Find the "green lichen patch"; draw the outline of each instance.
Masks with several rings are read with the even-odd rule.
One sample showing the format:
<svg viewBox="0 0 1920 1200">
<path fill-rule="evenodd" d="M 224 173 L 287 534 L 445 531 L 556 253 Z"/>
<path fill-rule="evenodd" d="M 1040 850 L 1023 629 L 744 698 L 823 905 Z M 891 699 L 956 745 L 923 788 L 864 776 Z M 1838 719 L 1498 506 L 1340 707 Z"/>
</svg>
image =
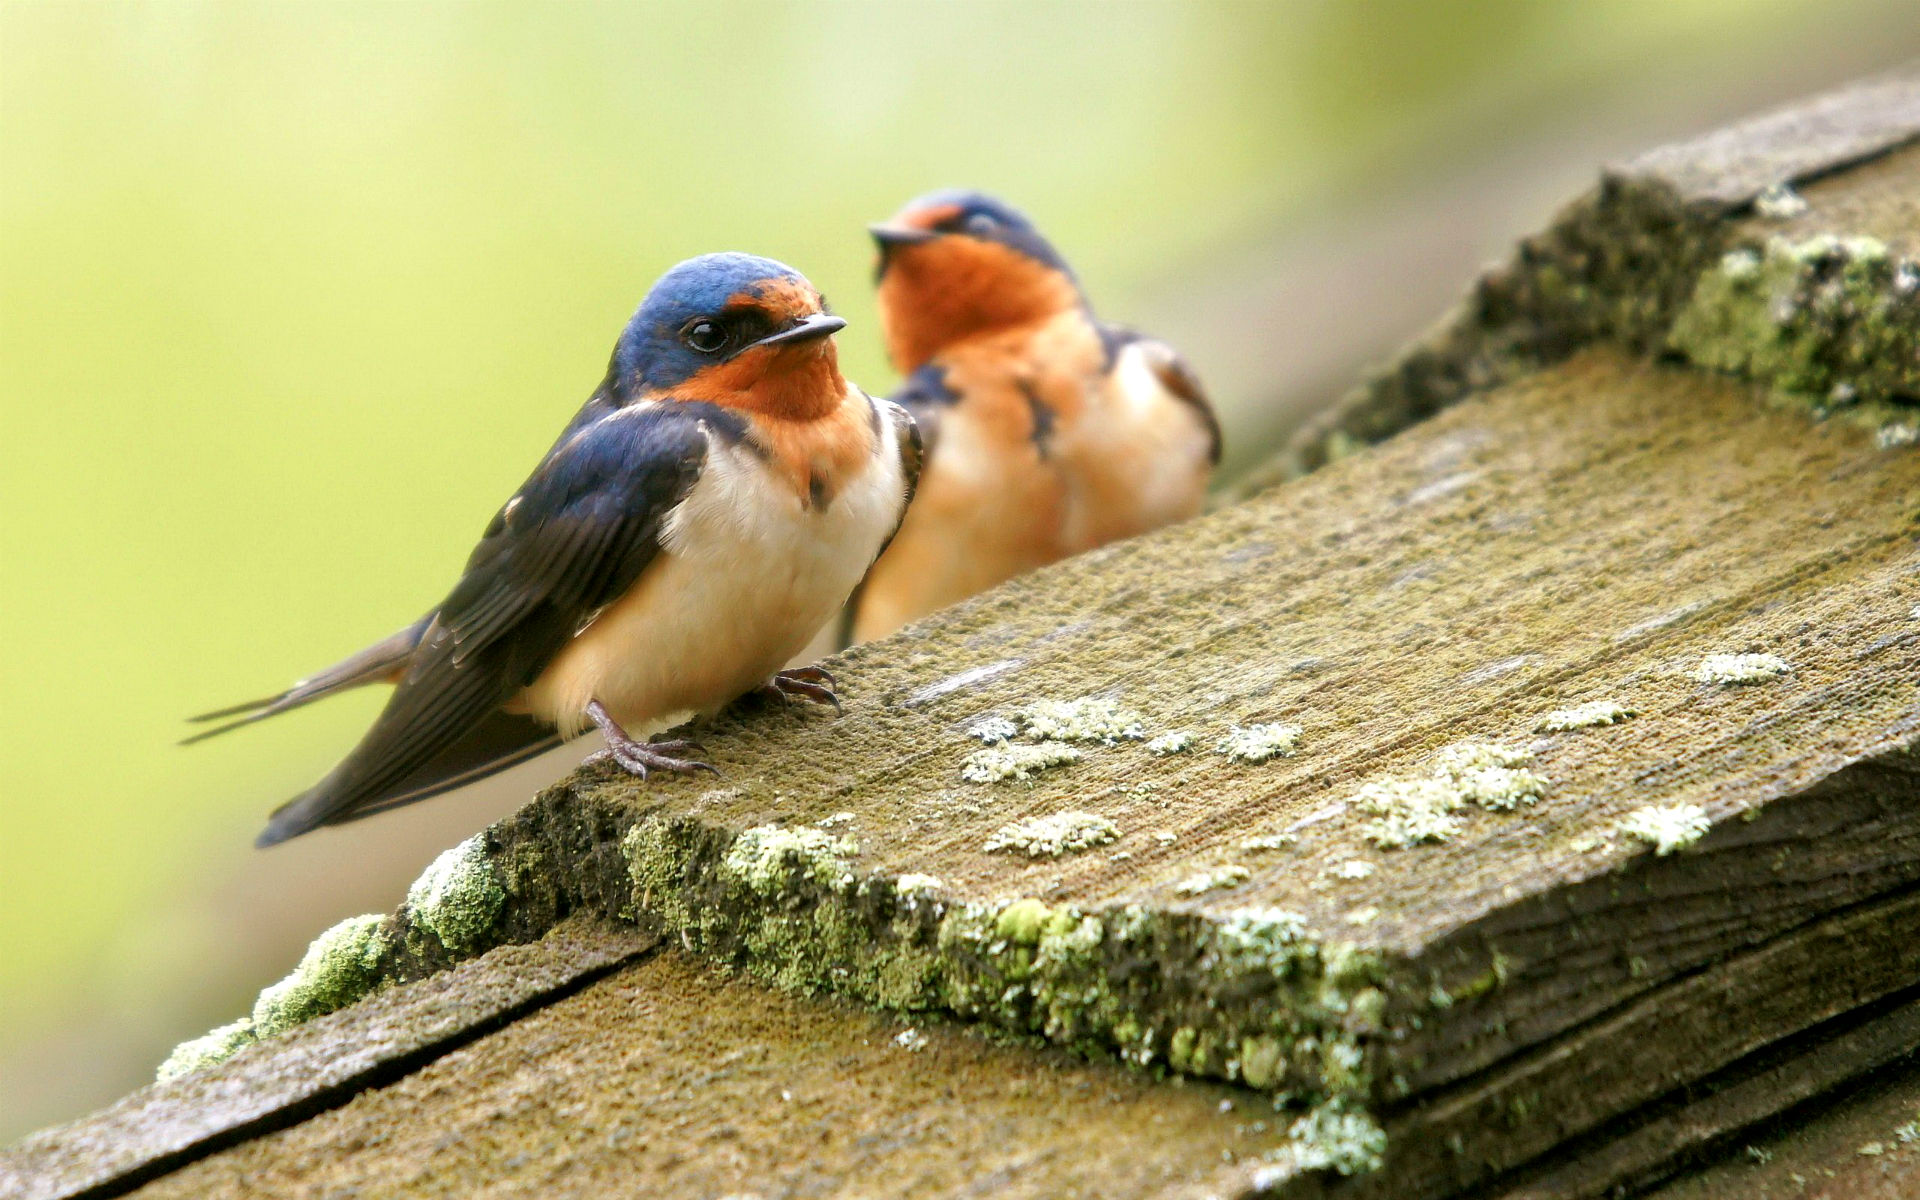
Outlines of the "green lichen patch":
<svg viewBox="0 0 1920 1200">
<path fill-rule="evenodd" d="M 1180 895 L 1195 896 L 1218 890 L 1225 890 L 1240 886 L 1250 879 L 1251 873 L 1246 867 L 1235 865 L 1222 865 L 1193 875 L 1176 884 L 1174 890 Z"/>
<path fill-rule="evenodd" d="M 251 1017 L 257 1037 L 273 1036 L 301 1023 L 345 1007 L 377 989 L 381 983 L 381 965 L 394 944 L 386 931 L 387 918 L 374 913 L 341 920 L 313 941 L 293 973 L 259 993 Z"/>
<path fill-rule="evenodd" d="M 1023 854 L 1031 858 L 1054 857 L 1082 851 L 1117 840 L 1120 832 L 1114 822 L 1096 814 L 1076 810 L 1027 819 L 1004 826 L 991 836 L 983 848 L 988 852 L 1005 852 Z"/>
<path fill-rule="evenodd" d="M 1296 750 L 1302 731 L 1298 725 L 1283 723 L 1266 723 L 1241 727 L 1235 725 L 1216 747 L 1217 752 L 1236 762 L 1247 763 L 1260 763 L 1276 757 L 1290 757 Z"/>
<path fill-rule="evenodd" d="M 1598 700 L 1577 705 L 1570 708 L 1551 711 L 1541 718 L 1534 727 L 1536 732 L 1545 733 L 1566 732 L 1586 728 L 1614 725 L 1639 715 L 1635 709 L 1613 700 Z"/>
<path fill-rule="evenodd" d="M 1385 1132 L 1366 1110 L 1336 1101 L 1317 1106 L 1294 1121 L 1288 1128 L 1289 1143 L 1266 1156 L 1276 1165 L 1255 1172 L 1252 1184 L 1257 1191 L 1276 1185 L 1296 1171 L 1331 1171 L 1343 1176 L 1371 1173 L 1381 1168 L 1388 1142 Z"/>
<path fill-rule="evenodd" d="M 805 991 L 826 989 L 900 1012 L 935 1011 L 1150 1066 L 1244 1082 L 1264 1089 L 1362 1103 L 1371 1090 L 1362 1042 L 1382 1030 L 1384 968 L 1376 957 L 1340 942 L 1315 939 L 1298 915 L 1254 910 L 1218 916 L 1157 910 L 1135 905 L 1092 911 L 1035 897 L 961 902 L 856 867 L 843 845 L 821 843 L 818 830 L 791 830 L 806 841 L 771 841 L 769 830 L 757 830 L 744 848 L 693 818 L 655 815 L 637 822 L 620 842 L 632 881 L 631 906 L 694 950 L 780 986 Z"/>
<path fill-rule="evenodd" d="M 486 948 L 507 898 L 487 855 L 484 835 L 475 835 L 439 855 L 408 889 L 406 900 L 408 914 L 414 926 L 432 934 L 450 954 L 466 957 Z"/>
<path fill-rule="evenodd" d="M 1699 278 L 1690 301 L 1674 323 L 1668 343 L 1697 364 L 1755 379 L 1821 410 L 1864 401 L 1884 403 L 1920 395 L 1920 267 L 1894 255 L 1876 238 L 1821 235 L 1795 242 L 1779 235 L 1729 252 Z"/>
<path fill-rule="evenodd" d="M 1147 742 L 1146 749 L 1152 756 L 1161 757 L 1186 753 L 1192 749 L 1196 740 L 1194 734 L 1187 730 L 1176 730 L 1157 736 Z"/>
<path fill-rule="evenodd" d="M 1658 856 L 1666 856 L 1695 843 L 1711 828 L 1711 822 L 1704 809 L 1697 805 L 1684 804 L 1665 806 L 1644 806 L 1635 810 L 1618 823 L 1619 832 L 1651 845 Z"/>
<path fill-rule="evenodd" d="M 1789 673 L 1792 669 L 1785 660 L 1776 655 L 1768 653 L 1723 653 L 1707 655 L 1689 676 L 1696 682 L 1724 686 L 1749 685 L 1768 681 Z"/>
<path fill-rule="evenodd" d="M 790 828 L 774 825 L 764 825 L 744 830 L 731 844 L 725 862 L 726 869 L 752 891 L 763 896 L 773 895 L 802 876 L 819 883 L 834 883 L 848 876 L 848 857 L 858 851 L 854 841 L 814 828 Z"/>
<path fill-rule="evenodd" d="M 970 754 L 962 765 L 961 777 L 969 782 L 992 783 L 1007 780 L 1025 780 L 1041 771 L 1079 761 L 1084 756 L 1078 748 L 1062 742 L 1043 742 L 1034 745 L 1003 743 Z"/>
<path fill-rule="evenodd" d="M 218 1027 L 203 1036 L 178 1044 L 156 1071 L 156 1082 L 164 1082 L 222 1062 L 260 1038 L 251 1017 L 246 1018 Z"/>
</svg>

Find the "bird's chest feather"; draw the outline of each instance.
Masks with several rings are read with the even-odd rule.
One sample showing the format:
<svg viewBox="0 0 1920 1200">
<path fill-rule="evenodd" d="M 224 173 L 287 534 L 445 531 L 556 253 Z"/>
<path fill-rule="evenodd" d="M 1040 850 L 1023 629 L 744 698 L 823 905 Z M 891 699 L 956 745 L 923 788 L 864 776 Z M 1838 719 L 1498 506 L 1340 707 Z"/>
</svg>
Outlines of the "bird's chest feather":
<svg viewBox="0 0 1920 1200">
<path fill-rule="evenodd" d="M 764 681 L 828 622 L 858 582 L 898 520 L 906 485 L 893 456 L 868 452 L 856 470 L 837 471 L 830 499 L 795 487 L 792 473 L 763 448 L 715 443 L 700 479 L 664 523 L 661 553 L 627 594 L 603 611 L 562 653 L 528 693 L 528 707 L 571 733 L 581 727 L 579 714 L 589 699 L 599 699 L 624 725 L 645 726 L 675 713 L 712 710 Z"/>
</svg>

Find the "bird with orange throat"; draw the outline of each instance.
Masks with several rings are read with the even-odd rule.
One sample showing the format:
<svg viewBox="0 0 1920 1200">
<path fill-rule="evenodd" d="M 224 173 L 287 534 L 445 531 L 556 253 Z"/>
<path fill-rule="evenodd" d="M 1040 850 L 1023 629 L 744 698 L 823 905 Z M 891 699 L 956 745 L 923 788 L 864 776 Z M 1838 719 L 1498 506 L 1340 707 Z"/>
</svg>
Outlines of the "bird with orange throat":
<svg viewBox="0 0 1920 1200">
<path fill-rule="evenodd" d="M 849 640 L 866 641 L 1030 569 L 1197 514 L 1221 449 L 1219 425 L 1195 376 L 1171 346 L 1096 317 L 1072 270 L 1023 214 L 996 199 L 970 191 L 942 191 L 919 197 L 871 232 L 878 245 L 877 293 L 887 351 L 905 382 L 891 398 L 915 415 L 926 441 L 926 465 L 913 508 L 848 609 Z"/>
<path fill-rule="evenodd" d="M 516 494 L 496 512 L 446 599 L 406 629 L 275 696 L 196 719 L 239 718 L 198 736 L 211 736 L 361 684 L 387 680 L 398 685 L 371 729 L 330 775 L 274 812 L 258 843 L 263 846 L 424 799 L 518 763 L 594 726 L 605 735 L 607 756 L 631 773 L 712 771 L 689 741 L 644 741 L 628 732 L 682 713 L 710 713 L 752 690 L 836 705 L 833 678 L 818 668 L 780 669 L 839 609 L 899 526 L 919 470 L 919 436 L 908 413 L 849 384 L 839 373 L 832 335 L 843 327 L 805 277 L 778 262 L 743 254 L 715 254 L 683 262 L 660 279 L 620 335 L 604 380 Z"/>
</svg>

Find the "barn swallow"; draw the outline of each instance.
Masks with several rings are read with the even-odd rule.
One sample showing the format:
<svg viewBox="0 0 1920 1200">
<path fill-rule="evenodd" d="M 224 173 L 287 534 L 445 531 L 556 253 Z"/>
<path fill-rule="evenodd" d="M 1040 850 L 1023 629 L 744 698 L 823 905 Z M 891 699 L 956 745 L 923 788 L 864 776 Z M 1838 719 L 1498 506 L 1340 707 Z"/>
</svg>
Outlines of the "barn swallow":
<svg viewBox="0 0 1920 1200">
<path fill-rule="evenodd" d="M 1023 214 L 991 197 L 968 191 L 940 191 L 915 199 L 887 222 L 869 227 L 878 247 L 877 296 L 887 351 L 905 382 L 891 398 L 915 415 L 926 441 L 927 464 L 912 511 L 850 605 L 850 640 L 866 640 L 1035 567 L 1197 514 L 1222 447 L 1218 422 L 1193 372 L 1169 345 L 1096 318 L 1073 271 Z"/>
<path fill-rule="evenodd" d="M 620 335 L 604 380 L 516 494 L 496 512 L 446 600 L 407 628 L 277 695 L 195 719 L 240 718 L 198 736 L 211 736 L 364 683 L 398 684 L 372 728 L 330 775 L 274 812 L 257 844 L 263 846 L 430 797 L 525 760 L 595 725 L 606 735 L 608 757 L 632 773 L 712 771 L 687 741 L 641 741 L 627 731 L 685 713 L 711 713 L 751 690 L 838 705 L 832 677 L 817 667 L 779 670 L 833 616 L 898 528 L 919 471 L 919 437 L 909 414 L 846 383 L 831 336 L 845 326 L 802 275 L 770 259 L 729 252 L 688 260 L 661 277 Z"/>
</svg>

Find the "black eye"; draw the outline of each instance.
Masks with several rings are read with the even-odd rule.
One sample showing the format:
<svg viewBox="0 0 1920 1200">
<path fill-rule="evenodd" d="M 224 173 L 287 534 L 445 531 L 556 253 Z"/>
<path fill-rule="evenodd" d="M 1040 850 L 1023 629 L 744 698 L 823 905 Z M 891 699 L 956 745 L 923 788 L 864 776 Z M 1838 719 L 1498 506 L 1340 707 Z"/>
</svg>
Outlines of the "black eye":
<svg viewBox="0 0 1920 1200">
<path fill-rule="evenodd" d="M 690 347 L 701 354 L 713 354 L 722 349 L 728 341 L 728 335 L 719 323 L 709 319 L 700 319 L 692 322 L 683 329 L 682 334 L 683 341 Z"/>
<path fill-rule="evenodd" d="M 991 215 L 984 213 L 975 213 L 966 219 L 965 228 L 969 233 L 981 236 L 991 236 L 997 228 L 999 223 Z"/>
</svg>

